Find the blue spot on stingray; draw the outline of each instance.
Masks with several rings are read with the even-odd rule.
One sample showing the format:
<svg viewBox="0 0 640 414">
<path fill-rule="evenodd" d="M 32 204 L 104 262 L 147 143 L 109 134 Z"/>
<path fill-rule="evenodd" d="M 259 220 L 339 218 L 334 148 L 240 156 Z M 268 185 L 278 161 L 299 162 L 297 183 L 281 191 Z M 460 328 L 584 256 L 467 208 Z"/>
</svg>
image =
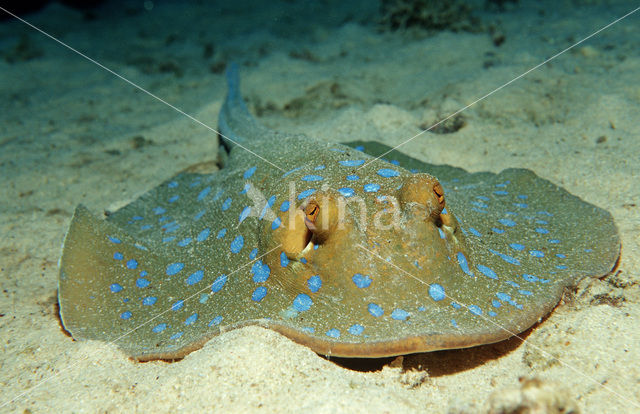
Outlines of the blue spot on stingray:
<svg viewBox="0 0 640 414">
<path fill-rule="evenodd" d="M 223 317 L 221 316 L 217 316 L 211 320 L 208 325 L 210 327 L 215 325 L 219 325 L 223 319 Z"/>
<path fill-rule="evenodd" d="M 498 190 L 493 192 L 495 193 L 493 194 L 500 195 L 507 195 L 508 193 L 507 191 L 503 190 Z"/>
<path fill-rule="evenodd" d="M 203 277 L 204 273 L 203 270 L 198 270 L 190 275 L 186 280 L 187 285 L 193 285 L 201 281 Z"/>
<path fill-rule="evenodd" d="M 348 332 L 353 335 L 360 335 L 363 333 L 364 329 L 364 328 L 362 325 L 358 324 L 354 324 L 348 328 Z"/>
<path fill-rule="evenodd" d="M 116 244 L 120 244 L 121 242 L 122 241 L 118 238 L 113 236 L 108 236 L 108 238 L 112 243 Z"/>
<path fill-rule="evenodd" d="M 132 220 L 140 221 L 138 220 L 143 220 L 143 217 L 138 215 L 134 216 L 133 215 Z"/>
<path fill-rule="evenodd" d="M 489 199 L 488 197 L 479 195 L 480 196 L 476 196 L 476 198 L 484 201 L 490 201 L 490 197 Z"/>
<path fill-rule="evenodd" d="M 446 214 L 444 215 L 448 214 L 446 207 L 444 209 L 443 207 L 442 214 Z"/>
<path fill-rule="evenodd" d="M 529 252 L 531 256 L 535 257 L 540 258 L 544 257 L 544 253 L 542 251 L 538 250 L 530 250 Z"/>
<path fill-rule="evenodd" d="M 269 208 L 270 209 L 272 207 L 276 200 L 276 199 L 275 195 L 272 195 L 268 200 L 266 204 L 263 208 L 260 214 L 259 219 L 262 220 L 266 214 Z"/>
<path fill-rule="evenodd" d="M 124 257 L 122 253 L 118 252 L 115 252 L 113 256 L 114 259 L 117 260 L 123 260 Z"/>
<path fill-rule="evenodd" d="M 300 170 L 302 167 L 303 166 L 298 166 L 300 167 L 297 167 L 285 173 L 284 173 L 282 177 L 285 177 L 291 174 L 296 171 Z"/>
<path fill-rule="evenodd" d="M 511 227 L 515 226 L 516 224 L 516 222 L 510 219 L 499 219 L 498 222 L 506 226 Z"/>
<path fill-rule="evenodd" d="M 228 229 L 224 228 L 220 230 L 219 231 L 216 236 L 218 240 L 219 239 L 225 236 Z"/>
<path fill-rule="evenodd" d="M 322 281 L 320 277 L 318 275 L 314 275 L 307 280 L 307 285 L 309 289 L 312 293 L 314 293 L 318 292 L 322 285 Z"/>
<path fill-rule="evenodd" d="M 422 306 L 420 306 L 419 308 L 418 306 L 418 311 L 422 312 L 426 311 L 426 307 Z"/>
<path fill-rule="evenodd" d="M 526 296 L 530 296 L 534 294 L 531 291 L 522 289 L 518 291 L 521 294 Z"/>
<path fill-rule="evenodd" d="M 123 288 L 120 284 L 116 283 L 114 283 L 110 285 L 110 288 L 111 292 L 116 293 L 117 293 L 123 290 Z"/>
<path fill-rule="evenodd" d="M 478 316 L 482 314 L 482 312 L 481 308 L 475 305 L 469 305 L 468 308 L 471 313 Z"/>
<path fill-rule="evenodd" d="M 267 288 L 263 286 L 260 286 L 256 288 L 252 294 L 252 300 L 258 302 L 260 301 L 266 296 L 267 292 Z"/>
<path fill-rule="evenodd" d="M 250 190 L 251 186 L 249 183 L 246 183 L 243 188 L 240 192 L 240 194 L 245 194 Z"/>
<path fill-rule="evenodd" d="M 556 254 L 555 256 L 559 258 L 566 258 L 566 255 L 562 254 Z"/>
<path fill-rule="evenodd" d="M 377 170 L 377 174 L 379 175 L 386 178 L 395 177 L 400 175 L 400 173 L 392 169 L 385 168 Z"/>
<path fill-rule="evenodd" d="M 375 317 L 379 317 L 383 315 L 384 312 L 382 308 L 378 305 L 374 303 L 369 303 L 368 308 L 369 313 L 373 316 Z"/>
<path fill-rule="evenodd" d="M 490 252 L 498 256 L 508 263 L 520 266 L 520 263 L 518 259 L 512 257 L 505 254 L 503 254 L 491 249 L 488 249 Z"/>
<path fill-rule="evenodd" d="M 313 169 L 316 170 L 321 170 L 325 169 L 325 165 L 320 165 L 318 166 L 317 166 Z"/>
<path fill-rule="evenodd" d="M 545 215 L 551 217 L 553 216 L 553 214 L 546 211 L 540 211 L 536 213 L 538 214 Z"/>
<path fill-rule="evenodd" d="M 176 333 L 169 338 L 171 340 L 175 340 L 180 338 L 183 334 L 183 332 L 178 332 Z"/>
<path fill-rule="evenodd" d="M 344 166 L 351 167 L 356 167 L 362 165 L 366 161 L 362 160 L 342 160 L 338 163 Z"/>
<path fill-rule="evenodd" d="M 506 282 L 505 280 L 505 283 L 516 288 L 518 288 L 521 286 L 517 283 L 512 281 L 507 280 Z"/>
<path fill-rule="evenodd" d="M 196 313 L 194 313 L 185 320 L 184 324 L 188 326 L 189 325 L 191 325 L 196 322 L 198 318 L 198 314 Z"/>
<path fill-rule="evenodd" d="M 252 266 L 251 270 L 253 274 L 253 281 L 256 283 L 263 283 L 269 278 L 270 274 L 270 269 L 268 265 L 263 263 L 261 260 L 257 260 Z"/>
<path fill-rule="evenodd" d="M 398 308 L 392 312 L 391 317 L 396 320 L 404 321 L 405 320 L 409 317 L 409 313 L 402 309 Z"/>
<path fill-rule="evenodd" d="M 502 292 L 499 292 L 495 294 L 498 298 L 499 299 L 503 301 L 509 302 L 511 299 L 510 295 L 507 294 Z"/>
<path fill-rule="evenodd" d="M 309 309 L 313 303 L 313 302 L 309 296 L 305 294 L 300 294 L 294 299 L 293 303 L 293 307 L 296 311 L 301 312 L 305 311 Z"/>
<path fill-rule="evenodd" d="M 167 210 L 161 207 L 156 207 L 152 210 L 155 215 L 161 215 L 165 213 L 166 211 Z"/>
<path fill-rule="evenodd" d="M 288 200 L 284 200 L 286 201 L 283 201 L 280 207 L 280 211 L 283 212 L 285 212 L 289 210 L 290 204 Z"/>
<path fill-rule="evenodd" d="M 453 327 L 458 328 L 458 325 L 455 319 L 451 319 L 451 322 L 452 326 L 455 326 Z"/>
<path fill-rule="evenodd" d="M 560 242 L 560 240 L 558 239 L 549 239 L 549 241 L 548 239 L 549 243 L 555 244 L 559 244 Z"/>
<path fill-rule="evenodd" d="M 446 237 L 445 232 L 444 234 L 444 230 L 443 232 L 442 229 L 438 227 L 439 234 L 441 239 L 445 239 Z"/>
<path fill-rule="evenodd" d="M 354 195 L 355 193 L 355 191 L 351 188 L 347 187 L 343 187 L 343 188 L 338 189 L 339 193 L 345 197 L 350 197 Z"/>
<path fill-rule="evenodd" d="M 179 224 L 174 221 L 175 222 L 168 223 L 162 226 L 163 230 L 164 228 L 165 233 L 170 233 L 176 231 L 180 226 Z"/>
<path fill-rule="evenodd" d="M 378 184 L 372 183 L 368 183 L 370 184 L 365 184 L 363 187 L 365 192 L 369 193 L 373 192 L 377 192 L 380 188 L 381 186 Z"/>
<path fill-rule="evenodd" d="M 167 324 L 166 323 L 162 323 L 157 325 L 151 330 L 155 333 L 159 333 L 163 331 L 167 328 Z"/>
<path fill-rule="evenodd" d="M 479 231 L 472 227 L 468 227 L 470 228 L 468 229 L 470 233 L 478 237 L 481 237 L 482 235 Z"/>
<path fill-rule="evenodd" d="M 455 310 L 456 308 L 456 310 L 461 308 L 461 305 L 455 302 L 452 302 L 451 305 Z"/>
<path fill-rule="evenodd" d="M 251 207 L 247 206 L 245 206 L 241 213 L 239 217 L 239 224 L 241 223 L 250 215 L 251 211 Z"/>
<path fill-rule="evenodd" d="M 249 258 L 251 259 L 255 259 L 256 255 L 257 257 L 258 250 L 259 249 L 255 248 L 250 252 Z"/>
<path fill-rule="evenodd" d="M 557 265 L 556 268 L 560 270 L 564 270 L 568 268 L 567 267 L 566 265 Z"/>
<path fill-rule="evenodd" d="M 207 302 L 210 296 L 206 293 L 201 293 L 199 300 L 199 302 L 203 304 L 203 303 Z"/>
<path fill-rule="evenodd" d="M 184 264 L 180 262 L 176 262 L 168 265 L 166 269 L 166 273 L 168 276 L 172 276 L 176 274 L 181 271 L 184 267 Z"/>
<path fill-rule="evenodd" d="M 168 200 L 169 203 L 173 203 L 179 199 L 179 195 L 175 195 L 171 197 Z"/>
<path fill-rule="evenodd" d="M 533 275 L 527 274 L 522 274 L 522 277 L 527 281 L 531 282 L 535 282 L 539 281 L 539 278 Z"/>
<path fill-rule="evenodd" d="M 244 239 L 242 235 L 239 235 L 231 242 L 230 247 L 231 252 L 235 254 L 239 253 L 240 251 L 243 247 L 244 243 Z"/>
<path fill-rule="evenodd" d="M 175 181 L 172 181 L 167 184 L 168 188 L 176 188 L 178 185 L 179 184 Z"/>
<path fill-rule="evenodd" d="M 315 328 L 311 327 L 302 327 L 301 330 L 308 333 L 313 334 L 315 332 Z"/>
<path fill-rule="evenodd" d="M 150 281 L 146 279 L 142 278 L 138 278 L 136 281 L 136 286 L 139 288 L 144 288 L 150 285 Z"/>
<path fill-rule="evenodd" d="M 355 273 L 352 279 L 355 285 L 359 288 L 366 288 L 370 286 L 372 282 L 372 279 L 367 275 L 363 275 L 359 273 Z"/>
<path fill-rule="evenodd" d="M 164 237 L 162 240 L 163 243 L 167 243 L 172 241 L 175 240 L 175 236 L 171 236 L 167 237 Z"/>
<path fill-rule="evenodd" d="M 156 303 L 157 299 L 156 297 L 152 296 L 148 296 L 144 298 L 143 297 L 142 303 L 143 305 L 150 306 Z"/>
<path fill-rule="evenodd" d="M 178 242 L 177 245 L 181 247 L 184 247 L 190 244 L 192 240 L 192 239 L 188 237 Z"/>
<path fill-rule="evenodd" d="M 488 315 L 492 317 L 498 316 L 496 315 L 498 314 L 494 311 L 490 310 L 489 312 L 488 310 Z"/>
<path fill-rule="evenodd" d="M 320 181 L 324 179 L 322 176 L 316 175 L 306 175 L 301 178 L 302 181 Z"/>
<path fill-rule="evenodd" d="M 535 231 L 540 234 L 547 234 L 550 232 L 547 229 L 543 228 L 536 228 Z"/>
<path fill-rule="evenodd" d="M 245 179 L 249 179 L 255 172 L 257 167 L 255 165 L 244 172 L 243 177 Z"/>
<path fill-rule="evenodd" d="M 121 319 L 126 320 L 130 318 L 131 318 L 132 314 L 130 311 L 126 311 L 122 313 L 121 312 L 120 317 Z"/>
<path fill-rule="evenodd" d="M 211 189 L 211 187 L 207 187 L 200 191 L 200 192 L 197 197 L 197 201 L 201 201 L 210 193 Z"/>
<path fill-rule="evenodd" d="M 299 200 L 301 200 L 311 195 L 317 191 L 314 189 L 307 189 L 299 194 L 297 198 Z"/>
<path fill-rule="evenodd" d="M 524 250 L 525 246 L 523 244 L 515 243 L 510 243 L 509 246 L 513 249 L 519 251 L 520 251 Z"/>
<path fill-rule="evenodd" d="M 181 309 L 182 308 L 184 304 L 184 300 L 179 300 L 172 304 L 171 309 L 172 311 L 176 311 Z"/>
<path fill-rule="evenodd" d="M 355 149 L 359 151 L 364 151 L 364 146 L 358 145 L 360 146 L 356 146 Z"/>
<path fill-rule="evenodd" d="M 470 276 L 473 276 L 473 274 L 469 268 L 468 263 L 466 257 L 462 252 L 458 252 L 456 256 L 460 267 L 463 271 L 465 273 Z"/>
<path fill-rule="evenodd" d="M 444 299 L 446 297 L 444 289 L 440 284 L 434 283 L 429 286 L 429 294 L 434 301 L 440 301 Z"/>
<path fill-rule="evenodd" d="M 143 225 L 139 228 L 142 230 L 148 230 L 152 228 L 153 226 L 149 224 L 145 224 L 147 225 Z"/>
<path fill-rule="evenodd" d="M 220 276 L 212 283 L 211 290 L 214 293 L 218 292 L 223 288 L 226 283 L 228 279 L 227 275 L 224 274 Z"/>
<path fill-rule="evenodd" d="M 520 199 L 524 200 L 528 198 L 528 196 L 526 195 L 518 195 L 517 197 Z"/>
<path fill-rule="evenodd" d="M 338 329 L 332 328 L 334 329 L 331 329 L 326 332 L 326 335 L 332 338 L 339 338 L 340 336 L 340 332 Z"/>
<path fill-rule="evenodd" d="M 272 230 L 274 230 L 280 227 L 281 223 L 281 219 L 278 217 L 276 217 L 273 221 L 271 227 Z"/>
<path fill-rule="evenodd" d="M 503 229 L 499 229 L 494 227 L 494 228 L 490 229 L 494 232 L 498 234 L 503 234 L 505 231 Z"/>
<path fill-rule="evenodd" d="M 300 257 L 300 262 L 304 264 L 308 263 L 307 262 L 307 259 L 303 257 L 301 259 Z"/>
<path fill-rule="evenodd" d="M 358 175 L 350 174 L 352 175 L 347 175 L 346 179 L 350 181 L 354 181 L 359 179 L 359 176 Z"/>
<path fill-rule="evenodd" d="M 502 305 L 498 300 L 492 299 L 492 306 L 496 308 L 500 308 Z"/>
<path fill-rule="evenodd" d="M 524 203 L 513 203 L 516 207 L 523 208 L 527 208 L 528 206 L 528 204 Z"/>
<path fill-rule="evenodd" d="M 495 272 L 490 268 L 486 266 L 480 264 L 476 266 L 479 271 L 487 277 L 491 278 L 492 279 L 498 279 L 498 278 Z"/>
<path fill-rule="evenodd" d="M 289 260 L 285 253 L 286 252 L 281 252 L 280 257 L 280 262 L 282 267 L 286 267 L 289 263 Z"/>
<path fill-rule="evenodd" d="M 222 211 L 224 211 L 228 210 L 231 205 L 232 201 L 232 200 L 229 196 L 223 203 L 221 207 Z"/>
</svg>

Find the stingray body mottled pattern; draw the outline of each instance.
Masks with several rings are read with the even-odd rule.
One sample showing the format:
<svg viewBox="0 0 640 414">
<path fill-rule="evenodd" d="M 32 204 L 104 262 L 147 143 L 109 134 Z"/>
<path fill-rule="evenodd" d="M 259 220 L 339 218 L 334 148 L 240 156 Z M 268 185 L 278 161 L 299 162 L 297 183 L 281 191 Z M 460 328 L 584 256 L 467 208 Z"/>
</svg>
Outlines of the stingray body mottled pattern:
<svg viewBox="0 0 640 414">
<path fill-rule="evenodd" d="M 231 149 L 225 168 L 213 174 L 180 173 L 102 221 L 78 206 L 65 241 L 59 281 L 59 302 L 64 326 L 76 339 L 97 339 L 116 343 L 134 359 L 179 358 L 225 330 L 254 324 L 273 329 L 320 353 L 339 356 L 374 357 L 469 346 L 498 341 L 528 328 L 557 304 L 564 288 L 587 276 L 601 276 L 613 268 L 619 253 L 618 233 L 609 213 L 585 202 L 527 170 L 511 169 L 498 173 L 469 173 L 458 168 L 426 164 L 394 151 L 385 162 L 365 153 L 380 154 L 387 148 L 377 143 L 327 144 L 302 135 L 289 135 L 269 130 L 250 117 L 240 96 L 236 69 L 230 69 L 229 93 L 220 115 L 220 132 L 284 169 L 284 173 L 239 147 Z"/>
</svg>

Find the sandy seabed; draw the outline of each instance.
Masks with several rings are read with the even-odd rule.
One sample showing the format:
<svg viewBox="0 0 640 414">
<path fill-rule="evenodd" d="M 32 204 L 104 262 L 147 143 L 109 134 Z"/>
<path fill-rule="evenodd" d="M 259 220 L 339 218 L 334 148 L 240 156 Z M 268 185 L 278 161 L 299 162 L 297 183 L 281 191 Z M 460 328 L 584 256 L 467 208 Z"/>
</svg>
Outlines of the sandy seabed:
<svg viewBox="0 0 640 414">
<path fill-rule="evenodd" d="M 463 127 L 449 134 L 425 133 L 400 149 L 427 162 L 451 164 L 472 171 L 525 167 L 613 214 L 623 243 L 618 271 L 601 279 L 585 280 L 568 293 L 549 317 L 519 338 L 471 349 L 436 352 L 375 361 L 328 360 L 274 332 L 254 327 L 224 333 L 178 362 L 134 363 L 114 346 L 99 342 L 75 342 L 63 332 L 57 317 L 56 294 L 60 246 L 75 206 L 82 202 L 95 212 L 121 206 L 188 166 L 217 159 L 215 134 L 84 58 L 13 18 L 0 23 L 0 274 L 1 412 L 372 412 L 515 413 L 537 405 L 542 412 L 640 412 L 640 290 L 640 55 L 640 12 L 616 24 L 462 112 Z M 393 146 L 488 93 L 637 7 L 626 1 L 549 1 L 508 4 L 505 11 L 480 10 L 481 21 L 495 28 L 471 32 L 382 31 L 377 23 L 379 9 L 371 2 L 273 2 L 258 8 L 239 1 L 230 6 L 192 5 L 128 1 L 82 13 L 54 4 L 24 19 L 214 128 L 224 93 L 223 64 L 234 59 L 242 65 L 243 90 L 252 110 L 270 127 L 307 134 L 327 141 L 376 140 Z"/>
</svg>

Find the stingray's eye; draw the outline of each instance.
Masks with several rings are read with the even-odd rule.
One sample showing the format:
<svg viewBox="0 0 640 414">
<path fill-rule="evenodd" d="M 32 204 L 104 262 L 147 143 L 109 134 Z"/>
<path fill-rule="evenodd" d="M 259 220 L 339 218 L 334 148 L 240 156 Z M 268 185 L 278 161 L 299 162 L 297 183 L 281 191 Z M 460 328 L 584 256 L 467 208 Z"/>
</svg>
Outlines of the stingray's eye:
<svg viewBox="0 0 640 414">
<path fill-rule="evenodd" d="M 339 223 L 344 219 L 345 213 L 344 203 L 342 198 L 328 192 L 320 192 L 313 197 L 307 204 L 302 207 L 305 217 L 304 221 L 307 228 L 313 235 L 312 238 L 313 243 L 320 244 L 324 242 L 339 227 Z"/>
<path fill-rule="evenodd" d="M 316 220 L 320 211 L 320 207 L 314 199 L 304 208 L 305 216 L 305 223 L 307 227 L 311 230 L 315 229 Z"/>
<path fill-rule="evenodd" d="M 445 206 L 444 190 L 436 178 L 427 174 L 415 174 L 406 179 L 398 193 L 400 203 L 406 211 L 417 208 L 422 209 L 426 209 L 426 216 L 432 219 L 437 219 L 441 213 Z"/>
<path fill-rule="evenodd" d="M 433 191 L 437 198 L 439 205 L 443 208 L 444 208 L 445 202 L 444 191 L 440 183 L 436 181 L 436 182 L 433 186 Z"/>
</svg>

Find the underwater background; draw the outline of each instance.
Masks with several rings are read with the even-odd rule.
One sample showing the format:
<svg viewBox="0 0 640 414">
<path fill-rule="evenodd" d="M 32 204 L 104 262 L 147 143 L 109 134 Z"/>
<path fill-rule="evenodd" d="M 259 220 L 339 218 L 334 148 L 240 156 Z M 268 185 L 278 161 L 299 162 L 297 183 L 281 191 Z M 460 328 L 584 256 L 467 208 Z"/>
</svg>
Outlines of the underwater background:
<svg viewBox="0 0 640 414">
<path fill-rule="evenodd" d="M 0 412 L 127 412 L 184 411 L 269 412 L 380 412 L 509 413 L 541 406 L 549 412 L 640 412 L 639 319 L 640 235 L 640 12 L 632 14 L 581 43 L 577 43 L 640 6 L 629 1 L 347 1 L 144 1 L 0 2 L 0 62 L 0 339 L 2 344 Z M 583 280 L 542 323 L 516 338 L 486 346 L 375 360 L 328 360 L 272 331 L 251 327 L 224 333 L 178 362 L 134 363 L 112 344 L 73 341 L 62 329 L 56 312 L 59 249 L 77 203 L 94 211 L 115 210 L 188 166 L 218 161 L 217 135 L 167 105 L 171 105 L 214 128 L 225 93 L 224 68 L 232 60 L 241 66 L 244 96 L 251 111 L 268 127 L 307 134 L 331 142 L 374 140 L 394 147 L 471 104 L 468 108 L 402 146 L 399 150 L 429 163 L 453 165 L 474 172 L 526 168 L 613 214 L 623 243 L 619 268 L 605 278 Z"/>
</svg>

